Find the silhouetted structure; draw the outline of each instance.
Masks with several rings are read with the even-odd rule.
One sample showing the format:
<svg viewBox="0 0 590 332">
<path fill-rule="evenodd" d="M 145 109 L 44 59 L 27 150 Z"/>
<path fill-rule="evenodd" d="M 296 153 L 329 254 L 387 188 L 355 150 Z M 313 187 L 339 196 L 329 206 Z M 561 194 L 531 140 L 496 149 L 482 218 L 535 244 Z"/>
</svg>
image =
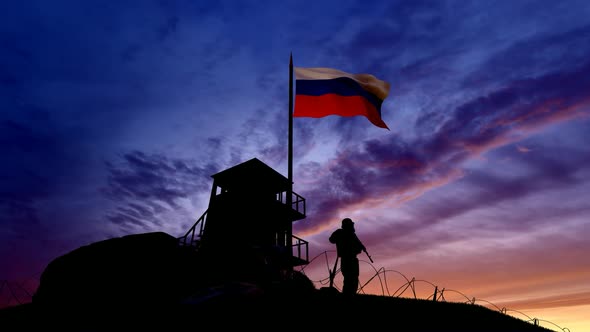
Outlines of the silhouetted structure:
<svg viewBox="0 0 590 332">
<path fill-rule="evenodd" d="M 178 246 L 176 237 L 163 232 L 150 232 L 152 233 L 135 234 L 98 241 L 80 247 L 54 259 L 49 263 L 42 273 L 39 286 L 33 295 L 32 302 L 41 305 L 60 307 L 65 306 L 96 306 L 121 307 L 142 305 L 151 306 L 159 306 L 176 303 L 186 297 L 187 288 L 198 283 L 199 271 L 197 266 L 187 265 L 187 263 L 199 259 L 197 253 L 183 250 Z"/>
<path fill-rule="evenodd" d="M 305 198 L 292 192 L 292 206 L 287 206 L 288 179 L 258 159 L 254 158 L 213 175 L 213 184 L 208 209 L 186 234 L 179 239 L 181 244 L 197 249 L 212 279 L 216 282 L 236 280 L 260 283 L 278 281 L 293 272 L 293 267 L 308 263 L 308 242 L 295 236 L 288 240 L 288 235 L 292 233 L 292 222 L 305 218 Z"/>
<path fill-rule="evenodd" d="M 292 221 L 305 218 L 305 200 L 295 193 L 292 207 L 285 204 L 285 178 L 258 160 L 254 159 L 214 175 L 214 181 L 209 208 L 185 235 L 179 238 L 162 232 L 135 234 L 99 241 L 76 249 L 53 260 L 45 269 L 31 303 L 0 310 L 0 327 L 5 331 L 106 331 L 110 330 L 149 331 L 191 330 L 208 331 L 298 331 L 306 330 L 343 331 L 362 325 L 362 330 L 378 330 L 389 324 L 404 331 L 523 331 L 547 332 L 551 330 L 530 323 L 478 305 L 371 295 L 358 295 L 351 301 L 342 301 L 340 297 L 318 291 L 304 274 L 293 271 L 294 266 L 308 263 L 307 242 L 294 236 L 293 247 L 286 238 L 292 229 Z M 283 272 L 292 272 L 290 280 L 277 280 L 280 287 L 266 291 L 242 281 L 261 281 L 279 276 Z M 392 321 L 389 315 L 374 315 L 380 312 L 393 312 L 399 319 Z M 296 319 L 300 313 L 308 314 L 300 325 Z M 418 315 L 429 319 L 407 319 Z M 372 318 L 359 321 L 358 317 Z"/>
<path fill-rule="evenodd" d="M 341 265 L 341 270 L 343 277 L 343 288 L 342 293 L 348 295 L 356 294 L 358 288 L 359 276 L 359 264 L 357 255 L 366 250 L 365 247 L 355 234 L 354 223 L 350 218 L 344 218 L 341 224 L 341 228 L 333 232 L 329 238 L 329 242 L 336 244 L 337 250 L 337 254 L 340 259 Z"/>
</svg>

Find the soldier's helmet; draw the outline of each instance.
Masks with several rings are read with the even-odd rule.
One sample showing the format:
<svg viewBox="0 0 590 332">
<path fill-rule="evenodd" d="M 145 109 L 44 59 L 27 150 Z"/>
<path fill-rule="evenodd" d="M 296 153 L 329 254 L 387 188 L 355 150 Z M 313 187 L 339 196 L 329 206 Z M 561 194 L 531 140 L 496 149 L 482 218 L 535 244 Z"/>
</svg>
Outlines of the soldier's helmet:
<svg viewBox="0 0 590 332">
<path fill-rule="evenodd" d="M 352 228 L 354 226 L 354 222 L 349 218 L 344 218 L 342 221 L 342 228 Z"/>
</svg>

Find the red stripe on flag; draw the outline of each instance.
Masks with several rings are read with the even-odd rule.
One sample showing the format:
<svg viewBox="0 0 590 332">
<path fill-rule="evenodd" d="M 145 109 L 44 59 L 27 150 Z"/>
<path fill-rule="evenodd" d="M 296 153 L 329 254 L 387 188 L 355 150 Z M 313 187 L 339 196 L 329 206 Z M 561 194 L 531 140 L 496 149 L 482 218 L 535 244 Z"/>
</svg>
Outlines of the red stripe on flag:
<svg viewBox="0 0 590 332">
<path fill-rule="evenodd" d="M 370 122 L 379 127 L 389 129 L 383 121 L 374 105 L 361 96 L 343 96 L 335 94 L 326 94 L 319 96 L 296 95 L 293 117 L 306 117 L 319 118 L 331 115 L 348 116 L 356 116 L 360 115 L 368 118 Z"/>
</svg>

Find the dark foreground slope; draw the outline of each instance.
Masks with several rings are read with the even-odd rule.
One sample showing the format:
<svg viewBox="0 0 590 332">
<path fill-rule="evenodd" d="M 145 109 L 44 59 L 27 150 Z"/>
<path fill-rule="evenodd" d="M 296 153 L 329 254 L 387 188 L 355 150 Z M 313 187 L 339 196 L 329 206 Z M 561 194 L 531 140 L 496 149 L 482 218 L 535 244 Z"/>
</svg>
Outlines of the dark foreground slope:
<svg viewBox="0 0 590 332">
<path fill-rule="evenodd" d="M 348 299 L 339 294 L 327 294 L 317 291 L 301 296 L 294 294 L 262 294 L 213 299 L 199 303 L 175 305 L 164 307 L 143 307 L 139 304 L 133 307 L 115 309 L 107 305 L 61 308 L 36 306 L 32 304 L 0 310 L 0 326 L 3 331 L 324 331 L 487 331 L 551 331 L 478 305 L 439 302 L 368 295 L 360 295 Z"/>
<path fill-rule="evenodd" d="M 249 265 L 240 270 L 232 265 L 229 273 L 220 274 L 221 267 L 214 261 L 205 260 L 193 251 L 178 246 L 176 238 L 166 233 L 155 232 L 105 240 L 81 247 L 55 259 L 47 266 L 41 277 L 40 285 L 30 304 L 0 310 L 0 331 L 260 331 L 433 331 L 550 331 L 515 318 L 477 305 L 365 295 L 346 297 L 332 289 L 317 289 L 305 275 L 298 273 L 282 281 L 253 278 L 247 271 L 256 270 Z"/>
</svg>

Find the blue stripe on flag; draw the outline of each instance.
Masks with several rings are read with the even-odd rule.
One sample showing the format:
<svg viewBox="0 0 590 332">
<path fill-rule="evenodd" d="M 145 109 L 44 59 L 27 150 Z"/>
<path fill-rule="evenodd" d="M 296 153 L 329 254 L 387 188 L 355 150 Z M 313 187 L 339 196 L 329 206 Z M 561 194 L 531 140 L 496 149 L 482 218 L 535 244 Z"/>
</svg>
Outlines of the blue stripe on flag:
<svg viewBox="0 0 590 332">
<path fill-rule="evenodd" d="M 381 106 L 383 101 L 365 89 L 354 80 L 347 77 L 338 77 L 340 78 L 321 80 L 316 80 L 296 79 L 296 94 L 298 95 L 319 96 L 332 93 L 343 96 L 361 96 L 368 100 L 372 104 L 373 104 L 380 114 Z"/>
</svg>

